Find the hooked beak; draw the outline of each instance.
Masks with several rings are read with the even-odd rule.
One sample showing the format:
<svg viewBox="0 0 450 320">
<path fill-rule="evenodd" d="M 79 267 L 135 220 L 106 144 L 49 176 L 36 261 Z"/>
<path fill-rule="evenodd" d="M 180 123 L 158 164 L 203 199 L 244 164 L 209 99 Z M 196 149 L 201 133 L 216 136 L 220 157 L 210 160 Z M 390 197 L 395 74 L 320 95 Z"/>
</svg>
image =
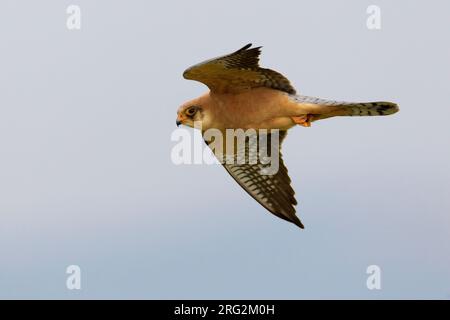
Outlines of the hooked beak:
<svg viewBox="0 0 450 320">
<path fill-rule="evenodd" d="M 177 114 L 176 123 L 177 127 L 178 127 L 183 124 L 183 122 L 185 119 L 183 115 L 179 114 Z"/>
<path fill-rule="evenodd" d="M 181 115 L 181 114 L 178 113 L 177 116 L 177 121 L 175 122 L 177 125 L 178 128 L 182 123 L 183 125 L 183 121 Z"/>
</svg>

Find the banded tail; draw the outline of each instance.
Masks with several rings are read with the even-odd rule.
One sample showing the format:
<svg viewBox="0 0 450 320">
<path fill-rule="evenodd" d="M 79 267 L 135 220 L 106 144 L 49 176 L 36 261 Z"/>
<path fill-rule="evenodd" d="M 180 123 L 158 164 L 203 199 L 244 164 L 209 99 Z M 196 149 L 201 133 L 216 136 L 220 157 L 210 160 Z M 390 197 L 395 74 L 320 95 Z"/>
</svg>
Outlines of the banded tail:
<svg viewBox="0 0 450 320">
<path fill-rule="evenodd" d="M 293 97 L 297 103 L 308 105 L 311 105 L 311 121 L 314 121 L 336 116 L 382 116 L 394 114 L 400 110 L 397 104 L 390 102 L 372 102 L 356 103 L 336 101 L 304 96 L 297 95 Z"/>
</svg>

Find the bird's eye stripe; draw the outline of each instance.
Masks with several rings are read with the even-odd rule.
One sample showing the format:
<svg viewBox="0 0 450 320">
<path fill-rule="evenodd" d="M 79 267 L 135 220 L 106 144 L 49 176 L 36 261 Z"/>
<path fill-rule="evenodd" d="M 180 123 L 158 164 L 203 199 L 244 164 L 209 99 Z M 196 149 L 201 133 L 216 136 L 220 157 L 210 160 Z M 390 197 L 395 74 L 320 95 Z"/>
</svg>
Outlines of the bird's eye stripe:
<svg viewBox="0 0 450 320">
<path fill-rule="evenodd" d="M 192 107 L 194 108 L 189 108 L 186 112 L 186 114 L 191 116 L 195 114 L 197 110 L 195 109 L 197 108 Z"/>
</svg>

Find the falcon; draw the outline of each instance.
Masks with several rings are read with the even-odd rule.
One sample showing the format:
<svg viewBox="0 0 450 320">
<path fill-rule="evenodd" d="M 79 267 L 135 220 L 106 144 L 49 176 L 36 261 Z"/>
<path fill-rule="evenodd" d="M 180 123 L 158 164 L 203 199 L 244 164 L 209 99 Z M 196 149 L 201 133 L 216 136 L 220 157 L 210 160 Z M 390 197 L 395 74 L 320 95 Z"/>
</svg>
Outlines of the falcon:
<svg viewBox="0 0 450 320">
<path fill-rule="evenodd" d="M 297 203 L 288 172 L 281 155 L 281 145 L 289 129 L 297 125 L 308 127 L 315 121 L 338 116 L 384 116 L 396 113 L 400 108 L 393 102 L 342 102 L 306 96 L 298 94 L 288 79 L 276 71 L 260 67 L 259 62 L 261 47 L 253 47 L 249 44 L 230 54 L 202 62 L 187 69 L 183 74 L 183 78 L 201 82 L 209 88 L 208 92 L 181 105 L 177 112 L 176 124 L 200 129 L 207 144 L 211 147 L 211 141 L 204 137 L 210 128 L 220 132 L 226 137 L 225 130 L 252 130 L 254 136 L 260 138 L 264 135 L 266 143 L 260 143 L 250 135 L 245 137 L 242 148 L 236 147 L 236 139 L 230 144 L 233 148 L 224 148 L 227 143 L 226 138 L 216 144 L 214 152 L 227 171 L 242 188 L 267 210 L 278 217 L 293 223 L 303 229 L 304 225 L 296 215 L 295 207 Z M 278 171 L 269 174 L 263 170 L 269 165 L 259 156 L 261 151 L 278 155 Z M 230 157 L 236 160 L 243 154 L 246 161 L 228 161 Z M 256 156 L 246 155 L 251 154 L 257 150 Z M 222 161 L 224 156 L 227 156 L 227 161 Z"/>
</svg>

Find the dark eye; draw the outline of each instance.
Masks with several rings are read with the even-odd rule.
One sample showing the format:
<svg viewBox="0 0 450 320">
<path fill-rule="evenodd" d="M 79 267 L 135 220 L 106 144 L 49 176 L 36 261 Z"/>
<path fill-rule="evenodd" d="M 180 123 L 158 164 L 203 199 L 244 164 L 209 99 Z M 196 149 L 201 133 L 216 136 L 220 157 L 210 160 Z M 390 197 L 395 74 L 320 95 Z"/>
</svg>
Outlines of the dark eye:
<svg viewBox="0 0 450 320">
<path fill-rule="evenodd" d="M 196 113 L 197 109 L 196 107 L 191 107 L 186 110 L 186 114 L 189 116 L 192 116 Z"/>
</svg>

